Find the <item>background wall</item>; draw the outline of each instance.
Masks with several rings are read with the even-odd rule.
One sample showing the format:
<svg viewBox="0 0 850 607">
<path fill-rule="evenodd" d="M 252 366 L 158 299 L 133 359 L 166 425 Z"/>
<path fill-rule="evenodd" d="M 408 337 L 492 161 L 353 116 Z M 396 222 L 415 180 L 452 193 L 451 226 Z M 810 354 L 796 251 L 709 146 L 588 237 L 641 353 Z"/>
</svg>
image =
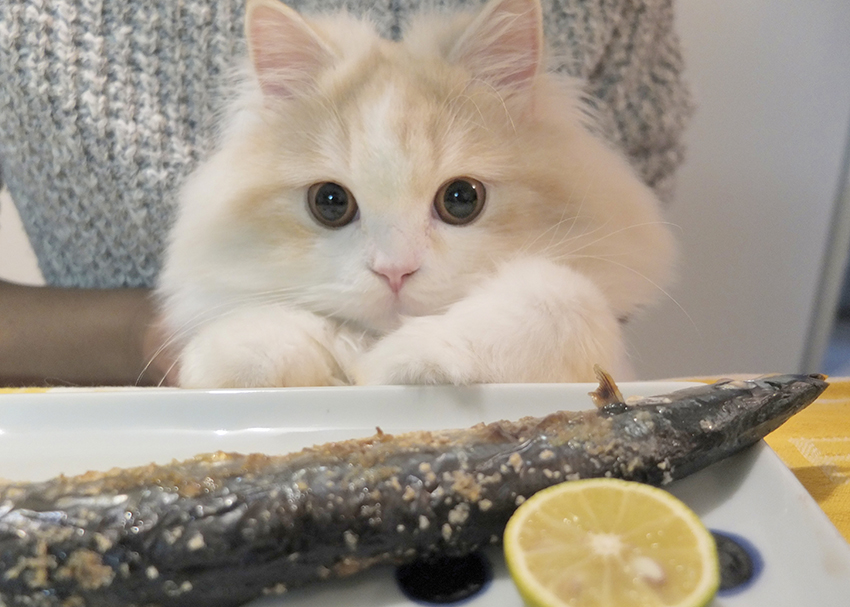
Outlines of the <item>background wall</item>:
<svg viewBox="0 0 850 607">
<path fill-rule="evenodd" d="M 802 368 L 822 286 L 819 282 L 829 254 L 845 259 L 847 243 L 834 245 L 845 250 L 827 250 L 842 173 L 850 119 L 850 4 L 844 0 L 809 2 L 786 0 L 714 0 L 710 2 L 680 2 L 676 11 L 689 75 L 698 107 L 687 136 L 688 158 L 679 175 L 677 199 L 670 209 L 670 220 L 677 225 L 684 246 L 680 283 L 670 290 L 671 297 L 631 332 L 636 367 L 642 378 L 738 372 L 792 371 Z"/>
<path fill-rule="evenodd" d="M 20 219 L 9 196 L 8 191 L 4 189 L 0 194 L 0 278 L 27 284 L 43 284 L 43 280 L 27 238 L 21 225 Z"/>
<path fill-rule="evenodd" d="M 645 378 L 738 372 L 794 371 L 803 367 L 815 314 L 831 307 L 820 278 L 829 259 L 844 261 L 848 244 L 838 242 L 831 251 L 829 246 L 850 121 L 850 2 L 839 0 L 808 2 L 797 0 L 714 0 L 710 2 L 681 1 L 678 6 L 679 29 L 698 109 L 687 136 L 690 153 L 679 177 L 678 195 L 669 212 L 684 245 L 680 280 L 658 308 L 628 329 L 637 372 Z M 6 200 L 0 218 L 0 275 L 23 281 L 38 281 L 38 273 Z"/>
</svg>

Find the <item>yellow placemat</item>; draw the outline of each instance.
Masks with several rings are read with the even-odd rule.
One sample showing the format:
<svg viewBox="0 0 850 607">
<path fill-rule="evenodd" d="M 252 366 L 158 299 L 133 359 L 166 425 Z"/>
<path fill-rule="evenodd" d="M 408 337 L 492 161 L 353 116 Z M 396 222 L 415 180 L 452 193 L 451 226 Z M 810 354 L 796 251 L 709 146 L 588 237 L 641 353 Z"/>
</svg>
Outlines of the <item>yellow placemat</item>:
<svg viewBox="0 0 850 607">
<path fill-rule="evenodd" d="M 850 543 L 850 377 L 828 378 L 830 386 L 817 400 L 764 439 L 813 497 L 846 540 Z M 716 381 L 717 377 L 701 377 L 690 379 L 708 383 Z M 753 375 L 735 375 L 734 377 L 747 378 Z"/>
<path fill-rule="evenodd" d="M 830 385 L 817 401 L 795 416 L 766 438 L 767 442 L 810 493 L 846 539 L 850 542 L 850 378 L 829 378 Z"/>
</svg>

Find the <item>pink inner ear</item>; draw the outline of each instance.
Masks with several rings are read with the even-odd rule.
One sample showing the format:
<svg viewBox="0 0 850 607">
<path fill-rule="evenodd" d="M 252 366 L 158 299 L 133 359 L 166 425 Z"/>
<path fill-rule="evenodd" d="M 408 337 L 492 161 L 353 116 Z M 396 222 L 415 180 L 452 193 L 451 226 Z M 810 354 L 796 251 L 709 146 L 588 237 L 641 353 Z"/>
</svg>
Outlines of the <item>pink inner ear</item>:
<svg viewBox="0 0 850 607">
<path fill-rule="evenodd" d="M 319 70 L 327 64 L 330 58 L 330 52 L 309 25 L 290 9 L 282 10 L 261 4 L 250 13 L 246 29 L 246 34 L 254 67 L 264 93 L 271 96 L 286 98 L 293 97 L 302 89 L 309 85 Z"/>
<path fill-rule="evenodd" d="M 489 82 L 498 88 L 521 89 L 531 82 L 538 69 L 542 51 L 542 20 L 538 0 L 503 0 L 489 3 L 468 28 L 453 51 L 451 58 L 466 66 L 479 77 Z"/>
</svg>

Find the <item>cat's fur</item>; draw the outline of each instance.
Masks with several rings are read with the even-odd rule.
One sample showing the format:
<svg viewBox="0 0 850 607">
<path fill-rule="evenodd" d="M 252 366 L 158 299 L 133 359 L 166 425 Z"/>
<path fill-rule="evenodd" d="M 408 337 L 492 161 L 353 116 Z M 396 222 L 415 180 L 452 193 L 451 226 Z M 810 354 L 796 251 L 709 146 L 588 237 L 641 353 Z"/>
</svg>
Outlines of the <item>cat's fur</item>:
<svg viewBox="0 0 850 607">
<path fill-rule="evenodd" d="M 424 16 L 412 22 L 401 43 L 378 38 L 369 24 L 342 15 L 306 19 L 273 0 L 248 0 L 246 28 L 253 69 L 217 151 L 186 183 L 160 286 L 166 320 L 180 344 L 179 381 L 182 386 L 269 386 L 395 383 L 551 382 L 592 380 L 594 363 L 615 370 L 625 357 L 620 321 L 655 299 L 670 273 L 674 246 L 655 197 L 619 155 L 587 131 L 574 85 L 544 71 L 540 0 L 491 0 L 478 14 Z M 488 190 L 483 213 L 468 225 L 447 225 L 434 211 L 434 196 L 444 182 L 459 175 L 478 179 Z M 324 227 L 311 216 L 306 200 L 309 186 L 326 180 L 344 185 L 358 201 L 358 216 L 340 229 Z"/>
</svg>

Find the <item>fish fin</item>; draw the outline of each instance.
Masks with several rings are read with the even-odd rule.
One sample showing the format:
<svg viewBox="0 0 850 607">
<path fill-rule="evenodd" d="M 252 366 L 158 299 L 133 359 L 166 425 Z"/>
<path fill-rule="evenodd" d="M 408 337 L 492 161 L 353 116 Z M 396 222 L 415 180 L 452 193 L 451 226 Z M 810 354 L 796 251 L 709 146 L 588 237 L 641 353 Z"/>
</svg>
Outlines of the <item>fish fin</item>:
<svg viewBox="0 0 850 607">
<path fill-rule="evenodd" d="M 588 393 L 597 408 L 602 408 L 608 405 L 617 404 L 624 404 L 624 399 L 620 391 L 612 377 L 597 364 L 593 368 L 599 383 L 598 389 Z"/>
</svg>

